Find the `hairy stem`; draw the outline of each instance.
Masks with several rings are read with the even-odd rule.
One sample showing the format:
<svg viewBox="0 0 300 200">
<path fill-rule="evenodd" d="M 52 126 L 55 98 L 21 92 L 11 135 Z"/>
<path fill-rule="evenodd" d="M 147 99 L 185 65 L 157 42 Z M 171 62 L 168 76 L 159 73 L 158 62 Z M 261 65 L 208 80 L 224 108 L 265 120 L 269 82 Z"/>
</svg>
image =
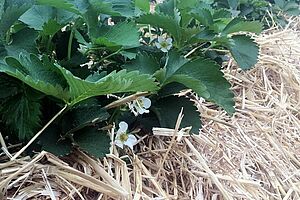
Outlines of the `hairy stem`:
<svg viewBox="0 0 300 200">
<path fill-rule="evenodd" d="M 70 60 L 71 58 L 72 45 L 74 34 L 74 30 L 72 27 L 70 34 L 68 42 L 68 46 L 67 59 Z"/>
<path fill-rule="evenodd" d="M 115 52 L 113 52 L 113 53 L 108 55 L 104 57 L 99 60 L 99 63 L 117 54 L 123 50 L 121 47 L 120 49 Z"/>
</svg>

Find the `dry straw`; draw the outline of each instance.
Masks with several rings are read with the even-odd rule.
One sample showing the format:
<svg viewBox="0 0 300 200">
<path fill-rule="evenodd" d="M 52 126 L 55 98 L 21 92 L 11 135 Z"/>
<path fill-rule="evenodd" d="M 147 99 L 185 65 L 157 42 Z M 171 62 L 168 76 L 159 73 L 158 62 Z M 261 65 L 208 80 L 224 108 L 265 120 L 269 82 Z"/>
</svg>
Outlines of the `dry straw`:
<svg viewBox="0 0 300 200">
<path fill-rule="evenodd" d="M 25 157 L 0 164 L 1 173 L 0 178 L 1 199 L 71 199 L 132 199 L 136 200 L 141 199 L 200 199 L 264 199 L 292 200 L 300 199 L 300 130 L 299 105 L 300 95 L 300 34 L 298 21 L 294 18 L 288 29 L 278 30 L 274 28 L 265 32 L 255 39 L 261 46 L 260 60 L 256 67 L 248 71 L 241 71 L 232 60 L 224 68 L 225 75 L 233 85 L 233 90 L 236 95 L 236 114 L 230 118 L 223 110 L 217 110 L 211 103 L 200 101 L 196 102 L 201 112 L 203 127 L 198 136 L 189 136 L 189 128 L 179 129 L 180 120 L 184 117 L 180 113 L 175 129 L 163 129 L 155 128 L 153 136 L 142 138 L 137 146 L 138 152 L 121 158 L 115 149 L 111 149 L 111 153 L 101 160 L 94 159 L 80 151 L 76 151 L 67 158 L 60 159 L 44 151 L 32 159 Z"/>
</svg>

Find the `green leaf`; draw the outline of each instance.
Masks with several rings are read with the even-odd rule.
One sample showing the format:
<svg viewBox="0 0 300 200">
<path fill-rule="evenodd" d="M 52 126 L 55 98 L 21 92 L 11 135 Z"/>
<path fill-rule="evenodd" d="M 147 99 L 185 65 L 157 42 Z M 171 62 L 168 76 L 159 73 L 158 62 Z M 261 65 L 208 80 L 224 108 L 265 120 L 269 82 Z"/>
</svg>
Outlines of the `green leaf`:
<svg viewBox="0 0 300 200">
<path fill-rule="evenodd" d="M 6 57 L 6 64 L 0 64 L 0 71 L 5 73 L 22 81 L 31 87 L 48 95 L 50 95 L 62 100 L 66 101 L 69 99 L 68 94 L 63 88 L 67 86 L 66 82 L 63 77 L 60 73 L 55 65 L 49 61 L 47 57 L 44 56 L 42 61 L 38 59 L 39 58 L 31 53 L 30 58 L 29 58 L 21 54 L 18 60 L 12 57 Z"/>
<path fill-rule="evenodd" d="M 45 5 L 50 6 L 57 8 L 63 9 L 77 14 L 80 14 L 80 12 L 78 8 L 76 8 L 76 6 L 72 3 L 67 0 L 58 0 L 60 1 L 54 0 L 36 0 L 37 3 L 41 5 Z"/>
<path fill-rule="evenodd" d="M 82 129 L 75 134 L 74 135 L 74 140 L 77 145 L 83 150 L 94 156 L 98 158 L 102 158 L 103 157 L 107 154 L 109 153 L 109 149 L 111 145 L 111 141 L 110 138 L 106 132 L 98 130 L 96 127 L 87 127 L 83 129 Z"/>
<path fill-rule="evenodd" d="M 158 94 L 159 97 L 162 98 L 173 95 L 180 93 L 180 91 L 188 89 L 186 86 L 177 82 L 172 82 L 168 84 L 163 86 L 159 91 Z"/>
<path fill-rule="evenodd" d="M 5 1 L 3 0 L 4 1 L 0 1 L 0 15 L 1 17 L 4 12 L 4 7 Z"/>
<path fill-rule="evenodd" d="M 118 72 L 113 72 L 96 82 L 90 82 L 79 78 L 74 76 L 67 70 L 63 68 L 59 67 L 59 68 L 63 74 L 69 85 L 70 99 L 69 104 L 73 105 L 83 100 L 96 96 L 109 94 L 116 93 L 126 92 L 149 91 L 155 91 L 158 89 L 157 85 L 154 80 L 151 76 L 145 74 L 141 74 L 137 71 L 126 72 L 126 70 L 122 70 Z"/>
<path fill-rule="evenodd" d="M 192 13 L 190 14 L 203 25 L 205 26 L 209 26 L 213 24 L 213 18 L 210 11 L 207 9 L 202 9 L 196 8 L 198 9 L 194 9 Z"/>
<path fill-rule="evenodd" d="M 26 24 L 31 28 L 41 31 L 42 30 L 45 35 L 52 35 L 55 33 L 66 24 L 70 22 L 75 16 L 74 14 L 64 10 L 55 8 L 49 6 L 43 5 L 34 5 L 22 15 L 19 19 L 21 21 Z"/>
<path fill-rule="evenodd" d="M 64 124 L 64 134 L 69 134 L 79 130 L 89 125 L 101 122 L 107 119 L 109 116 L 108 112 L 96 101 L 93 99 L 88 99 L 76 105 L 70 110 L 66 113 L 64 115 L 62 119 L 62 123 Z"/>
<path fill-rule="evenodd" d="M 236 36 L 232 36 L 231 41 L 229 44 L 229 49 L 233 57 L 240 67 L 245 70 L 245 69 L 249 69 L 255 65 L 258 59 L 259 49 L 257 45 L 254 41 L 250 36 L 240 35 L 234 35 Z"/>
<path fill-rule="evenodd" d="M 171 82 L 176 82 L 184 85 L 188 88 L 192 89 L 195 92 L 200 96 L 204 98 L 209 99 L 210 98 L 210 94 L 207 90 L 207 88 L 205 84 L 200 80 L 196 77 L 192 77 L 188 75 L 184 74 L 177 74 L 179 75 L 174 75 L 168 79 L 165 83 L 166 84 L 173 83 Z"/>
<path fill-rule="evenodd" d="M 53 8 L 52 8 L 48 6 L 38 5 L 34 5 L 22 15 L 19 19 L 21 21 L 26 24 L 31 28 L 32 28 L 36 30 L 43 30 L 43 25 L 51 19 L 53 18 Z"/>
<path fill-rule="evenodd" d="M 5 45 L 5 56 L 12 56 L 18 58 L 20 54 L 27 54 L 28 56 L 28 52 L 31 53 L 37 53 L 36 43 L 35 41 L 38 35 L 37 32 L 32 29 L 27 29 L 27 28 L 15 33 L 12 37 L 12 42 L 9 44 Z"/>
<path fill-rule="evenodd" d="M 179 24 L 181 19 L 181 15 L 179 11 L 176 7 L 176 3 L 175 0 L 168 0 L 156 5 L 156 10 L 160 13 L 164 15 L 166 15 L 174 19 Z"/>
<path fill-rule="evenodd" d="M 174 129 L 177 121 L 178 116 L 181 110 L 182 107 L 184 116 L 182 122 L 181 120 L 180 128 L 189 127 L 187 126 L 192 126 L 192 130 L 191 131 L 196 134 L 198 134 L 201 127 L 200 114 L 197 110 L 196 106 L 193 105 L 195 104 L 188 99 L 184 97 L 169 96 L 161 99 L 155 103 L 152 107 L 152 109 L 158 117 L 161 127 L 172 128 Z"/>
<path fill-rule="evenodd" d="M 286 2 L 285 7 L 284 5 L 283 11 L 287 14 L 293 16 L 299 16 L 300 14 L 300 10 L 299 3 L 293 2 Z"/>
<path fill-rule="evenodd" d="M 227 0 L 228 2 L 229 7 L 234 10 L 236 10 L 238 6 L 239 2 L 238 0 Z"/>
<path fill-rule="evenodd" d="M 54 125 L 50 125 L 42 134 L 39 138 L 39 142 L 42 146 L 42 149 L 51 153 L 52 153 L 57 156 L 62 156 L 66 155 L 70 153 L 72 149 L 72 145 L 70 140 L 62 138 L 60 134 L 60 129 L 59 125 L 55 124 Z"/>
<path fill-rule="evenodd" d="M 127 63 L 123 68 L 127 69 L 128 71 L 132 71 L 137 70 L 144 74 L 147 74 L 152 75 L 160 68 L 159 63 L 155 57 L 146 53 L 147 52 L 141 52 L 137 54 L 136 59 L 131 62 Z"/>
<path fill-rule="evenodd" d="M 86 81 L 74 76 L 71 72 L 59 66 L 56 66 L 52 63 L 44 56 L 42 62 L 35 56 L 31 54 L 30 59 L 21 55 L 20 60 L 10 57 L 6 58 L 7 65 L 1 64 L 0 62 L 0 71 L 19 79 L 33 88 L 42 92 L 45 94 L 50 95 L 69 103 L 71 106 L 83 100 L 96 96 L 114 93 L 127 92 L 150 91 L 156 91 L 158 88 L 157 84 L 151 76 L 145 74 L 141 74 L 137 71 L 127 72 L 124 70 L 117 72 L 113 72 L 96 82 Z M 68 91 L 66 91 L 67 85 L 68 87 Z"/>
<path fill-rule="evenodd" d="M 168 32 L 174 37 L 175 41 L 179 42 L 181 38 L 181 29 L 178 22 L 173 18 L 169 16 L 161 14 L 156 14 L 149 14 L 143 15 L 137 19 L 137 22 L 140 23 L 145 24 L 149 24 L 153 26 L 156 26 L 163 29 Z"/>
<path fill-rule="evenodd" d="M 234 113 L 234 107 L 233 94 L 230 90 L 231 84 L 223 77 L 223 73 L 220 71 L 220 67 L 214 62 L 208 59 L 200 58 L 188 62 L 182 57 L 175 52 L 171 53 L 170 51 L 170 56 L 168 65 L 166 66 L 167 74 L 167 78 L 164 83 L 164 85 L 174 82 L 180 83 L 191 89 L 204 98 L 213 102 L 222 107 L 229 113 Z"/>
<path fill-rule="evenodd" d="M 177 52 L 176 51 L 172 51 L 167 55 L 169 55 L 168 60 L 166 67 L 166 79 L 170 78 L 173 74 L 185 64 L 189 61 L 186 59 Z"/>
<path fill-rule="evenodd" d="M 227 18 L 231 18 L 231 14 L 230 11 L 229 11 L 225 9 L 217 9 L 219 10 L 215 10 L 213 14 L 213 19 Z"/>
<path fill-rule="evenodd" d="M 139 33 L 137 27 L 131 22 L 123 22 L 116 25 L 110 27 L 110 29 L 104 33 L 100 34 L 103 36 L 93 39 L 93 43 L 97 45 L 104 45 L 110 47 L 115 46 L 119 46 L 130 47 L 130 48 L 139 46 Z"/>
<path fill-rule="evenodd" d="M 134 1 L 130 0 L 101 0 L 103 1 L 95 0 L 88 0 L 89 3 L 93 10 L 94 9 L 97 13 L 98 14 L 105 14 L 113 16 L 122 16 L 127 17 L 129 18 L 134 16 L 135 12 L 135 6 Z"/>
<path fill-rule="evenodd" d="M 104 2 L 109 3 L 111 3 L 113 11 L 118 13 L 122 16 L 127 17 L 129 18 L 134 16 L 135 6 L 134 1 L 132 0 L 104 0 Z"/>
<path fill-rule="evenodd" d="M 40 125 L 40 117 L 41 113 L 39 100 L 33 96 L 27 93 L 23 93 L 12 97 L 0 106 L 0 112 L 2 115 L 2 119 L 5 123 L 7 125 L 17 134 L 20 140 L 29 139 L 37 132 Z"/>
<path fill-rule="evenodd" d="M 22 5 L 14 4 L 13 4 L 6 8 L 2 15 L 0 19 L 0 38 L 1 36 L 3 40 L 5 36 L 10 27 L 18 20 L 18 18 L 32 6 L 31 1 L 26 1 L 28 2 L 24 2 Z"/>
<path fill-rule="evenodd" d="M 2 101 L 8 98 L 16 95 L 21 92 L 20 83 L 21 82 L 18 82 L 13 78 L 2 73 L 0 75 L 0 101 Z"/>
<path fill-rule="evenodd" d="M 285 5 L 285 0 L 274 0 L 274 3 L 281 8 L 283 8 Z"/>
<path fill-rule="evenodd" d="M 141 9 L 139 10 L 146 12 L 147 14 L 150 10 L 150 4 L 148 0 L 135 0 L 135 4 L 136 8 Z"/>
<path fill-rule="evenodd" d="M 216 33 L 213 31 L 207 28 L 204 29 L 200 31 L 202 32 L 200 32 L 194 36 L 197 39 L 204 41 L 210 41 L 214 40 L 215 36 L 216 38 Z"/>
<path fill-rule="evenodd" d="M 45 35 L 52 35 L 52 36 L 62 28 L 62 25 L 57 22 L 54 20 L 51 19 L 43 25 L 43 32 L 41 32 Z"/>
<path fill-rule="evenodd" d="M 224 34 L 228 34 L 242 31 L 244 32 L 248 32 L 257 33 L 257 34 L 261 33 L 261 32 L 263 28 L 261 23 L 257 21 L 245 21 L 239 18 L 235 18 L 228 24 L 227 25 L 222 32 Z"/>
</svg>

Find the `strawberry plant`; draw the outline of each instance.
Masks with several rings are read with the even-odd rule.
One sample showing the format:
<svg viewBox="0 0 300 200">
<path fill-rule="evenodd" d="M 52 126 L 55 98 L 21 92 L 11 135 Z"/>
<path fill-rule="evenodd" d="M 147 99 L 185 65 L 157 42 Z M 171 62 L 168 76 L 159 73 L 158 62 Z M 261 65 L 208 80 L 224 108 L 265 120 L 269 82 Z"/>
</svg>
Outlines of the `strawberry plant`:
<svg viewBox="0 0 300 200">
<path fill-rule="evenodd" d="M 249 20 L 258 20 L 262 22 L 266 27 L 273 25 L 272 22 L 274 22 L 284 27 L 287 23 L 285 16 L 296 16 L 300 15 L 299 0 L 220 0 L 215 2 L 214 8 L 224 9 L 230 15 L 237 17 L 243 17 Z"/>
<path fill-rule="evenodd" d="M 230 115 L 234 113 L 234 94 L 230 89 L 231 85 L 223 76 L 221 64 L 226 60 L 226 52 L 230 53 L 241 68 L 247 70 L 254 66 L 257 61 L 259 48 L 248 32 L 257 33 L 262 32 L 262 24 L 256 21 L 248 21 L 228 14 L 227 10 L 215 8 L 215 1 L 195 1 L 169 0 L 156 6 L 156 12 L 150 12 L 150 3 L 145 0 L 62 0 L 58 1 L 48 0 L 8 0 L 1 3 L 0 38 L 0 111 L 2 132 L 9 137 L 10 142 L 15 142 L 16 135 L 20 141 L 29 141 L 43 126 L 44 128 L 34 145 L 59 155 L 68 154 L 74 146 L 82 149 L 98 157 L 105 155 L 110 147 L 110 138 L 107 133 L 116 123 L 116 145 L 122 148 L 126 146 L 132 147 L 136 140 L 131 132 L 139 134 L 150 134 L 153 126 L 174 128 L 178 113 L 183 107 L 184 117 L 181 127 L 192 126 L 192 133 L 198 134 L 201 123 L 195 104 L 187 98 L 174 95 L 184 89 L 191 89 L 199 96 L 214 103 Z M 55 118 L 51 119 L 58 112 Z"/>
</svg>

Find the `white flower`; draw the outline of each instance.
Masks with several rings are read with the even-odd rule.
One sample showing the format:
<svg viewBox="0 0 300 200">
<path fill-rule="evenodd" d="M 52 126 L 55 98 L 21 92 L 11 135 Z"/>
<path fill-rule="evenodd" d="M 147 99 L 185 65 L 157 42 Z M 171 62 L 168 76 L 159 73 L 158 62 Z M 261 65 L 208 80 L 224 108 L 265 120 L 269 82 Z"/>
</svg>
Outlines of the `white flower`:
<svg viewBox="0 0 300 200">
<path fill-rule="evenodd" d="M 172 45 L 172 38 L 167 38 L 167 39 L 161 36 L 158 37 L 158 42 L 155 43 L 156 47 L 162 51 L 164 52 L 168 52 L 171 49 Z"/>
<path fill-rule="evenodd" d="M 129 105 L 130 110 L 133 112 L 136 117 L 138 114 L 149 113 L 149 110 L 147 110 L 151 105 L 151 100 L 148 98 L 144 97 L 140 97 L 138 98 L 131 103 Z"/>
<path fill-rule="evenodd" d="M 128 125 L 126 122 L 122 121 L 119 124 L 119 128 L 116 135 L 114 143 L 115 143 L 115 145 L 123 149 L 124 145 L 128 146 L 129 148 L 133 149 L 133 147 L 137 142 L 137 140 L 135 136 L 127 133 Z"/>
</svg>

